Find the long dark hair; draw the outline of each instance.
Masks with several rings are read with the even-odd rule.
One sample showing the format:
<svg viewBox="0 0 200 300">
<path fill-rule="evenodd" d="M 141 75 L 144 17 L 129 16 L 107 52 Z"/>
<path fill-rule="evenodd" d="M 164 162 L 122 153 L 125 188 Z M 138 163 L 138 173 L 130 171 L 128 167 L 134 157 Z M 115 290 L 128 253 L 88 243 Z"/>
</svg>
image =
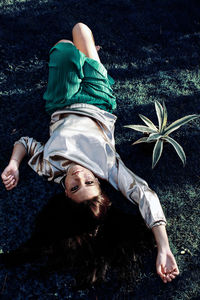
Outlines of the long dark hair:
<svg viewBox="0 0 200 300">
<path fill-rule="evenodd" d="M 36 271 L 36 276 L 48 276 L 49 273 L 55 271 L 70 272 L 75 280 L 75 288 L 85 287 L 105 279 L 108 271 L 110 267 L 117 268 L 119 276 L 126 278 L 127 274 L 133 274 L 130 276 L 136 276 L 139 271 L 139 258 L 146 248 L 153 245 L 152 241 L 152 237 L 141 219 L 140 215 L 134 216 L 125 214 L 112 205 L 108 197 L 103 193 L 96 198 L 86 202 L 87 204 L 78 204 L 68 198 L 62 193 L 51 198 L 38 216 L 35 229 L 30 240 L 29 240 L 18 249 L 7 254 L 1 255 L 0 261 L 10 266 L 45 258 L 46 263 Z"/>
<path fill-rule="evenodd" d="M 98 219 L 99 220 L 103 220 L 107 213 L 110 206 L 111 206 L 111 202 L 106 194 L 104 192 L 99 195 L 93 198 L 94 199 L 86 200 L 85 202 L 87 206 L 88 206 L 92 213 L 94 218 Z"/>
</svg>

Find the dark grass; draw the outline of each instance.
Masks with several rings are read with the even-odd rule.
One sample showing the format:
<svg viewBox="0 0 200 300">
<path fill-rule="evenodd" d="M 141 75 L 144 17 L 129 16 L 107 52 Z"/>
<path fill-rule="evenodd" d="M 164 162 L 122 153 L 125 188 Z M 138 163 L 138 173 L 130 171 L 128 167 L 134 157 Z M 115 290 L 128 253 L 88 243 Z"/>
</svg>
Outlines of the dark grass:
<svg viewBox="0 0 200 300">
<path fill-rule="evenodd" d="M 178 299 L 198 299 L 200 282 L 199 267 L 199 198 L 200 178 L 199 169 L 200 163 L 199 156 L 200 126 L 199 119 L 187 125 L 172 135 L 184 148 L 187 158 L 187 163 L 184 169 L 174 150 L 167 144 L 160 161 L 155 170 L 151 170 L 151 149 L 142 145 L 131 146 L 132 142 L 139 138 L 140 134 L 124 128 L 123 125 L 141 123 L 138 113 L 148 116 L 155 122 L 154 101 L 165 100 L 169 115 L 170 122 L 185 115 L 200 112 L 200 75 L 199 71 L 200 35 L 200 5 L 198 1 L 180 0 L 144 1 L 13 1 L 1 1 L 1 26 L 0 35 L 1 39 L 0 52 L 1 62 L 0 77 L 1 81 L 0 102 L 1 121 L 0 126 L 1 143 L 0 172 L 5 168 L 11 154 L 13 142 L 21 136 L 31 136 L 44 142 L 48 137 L 48 128 L 49 116 L 45 114 L 42 98 L 47 81 L 48 67 L 48 52 L 52 45 L 62 38 L 71 38 L 71 27 L 80 20 L 92 28 L 97 44 L 103 46 L 100 55 L 102 61 L 116 81 L 114 89 L 118 102 L 116 132 L 116 148 L 128 167 L 148 181 L 149 185 L 158 193 L 168 221 L 168 231 L 170 238 L 170 244 L 179 265 L 181 275 L 173 282 L 165 286 L 155 273 L 155 250 L 148 252 L 145 246 L 141 265 L 135 278 L 135 270 L 132 260 L 124 259 L 124 268 L 121 263 L 108 269 L 106 281 L 84 289 L 73 290 L 74 280 L 71 272 L 54 272 L 44 278 L 29 275 L 36 270 L 44 262 L 29 263 L 10 268 L 1 265 L 0 280 L 0 291 L 2 299 Z M 60 191 L 57 185 L 47 183 L 37 176 L 23 163 L 20 172 L 20 183 L 14 191 L 6 192 L 1 184 L 0 248 L 4 252 L 14 250 L 27 241 L 33 231 L 36 217 L 52 195 Z"/>
</svg>

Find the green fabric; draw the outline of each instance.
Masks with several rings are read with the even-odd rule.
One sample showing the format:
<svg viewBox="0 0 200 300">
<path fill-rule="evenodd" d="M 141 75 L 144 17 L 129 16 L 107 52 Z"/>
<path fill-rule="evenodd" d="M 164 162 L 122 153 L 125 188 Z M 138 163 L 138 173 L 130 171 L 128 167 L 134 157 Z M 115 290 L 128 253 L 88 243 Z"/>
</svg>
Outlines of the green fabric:
<svg viewBox="0 0 200 300">
<path fill-rule="evenodd" d="M 48 85 L 43 97 L 46 101 L 46 110 L 48 113 L 52 113 L 57 110 L 75 103 L 86 103 L 95 105 L 104 110 L 111 112 L 116 108 L 116 99 L 113 95 L 111 85 L 115 82 L 107 73 L 107 71 L 103 65 L 95 60 L 88 57 L 77 49 L 73 44 L 60 42 L 50 49 Z"/>
</svg>

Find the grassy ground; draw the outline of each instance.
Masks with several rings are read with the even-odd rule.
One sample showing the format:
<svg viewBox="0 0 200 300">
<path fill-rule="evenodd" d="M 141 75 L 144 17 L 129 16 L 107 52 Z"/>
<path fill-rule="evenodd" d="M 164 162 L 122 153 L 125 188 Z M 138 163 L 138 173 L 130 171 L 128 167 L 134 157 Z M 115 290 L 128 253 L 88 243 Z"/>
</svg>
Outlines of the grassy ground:
<svg viewBox="0 0 200 300">
<path fill-rule="evenodd" d="M 48 125 L 49 117 L 45 113 L 42 98 L 47 81 L 48 62 L 48 52 L 51 46 L 61 38 L 71 38 L 71 27 L 80 20 L 92 28 L 97 44 L 103 46 L 100 55 L 103 63 L 116 81 L 114 91 L 118 101 L 118 107 L 115 113 L 118 117 L 116 128 L 116 147 L 126 164 L 137 174 L 146 179 L 151 187 L 158 193 L 168 221 L 168 230 L 171 246 L 179 265 L 181 274 L 174 282 L 164 285 L 155 273 L 155 257 L 148 254 L 142 256 L 144 265 L 136 278 L 131 270 L 131 261 L 127 267 L 127 272 L 124 276 L 123 280 L 119 280 L 120 270 L 109 270 L 106 282 L 84 289 L 72 290 L 72 275 L 64 273 L 54 273 L 44 279 L 31 277 L 29 272 L 37 267 L 32 263 L 8 269 L 2 265 L 0 273 L 0 294 L 3 299 L 137 299 L 145 300 L 164 299 L 198 299 L 200 282 L 199 267 L 199 190 L 200 186 L 199 161 L 200 120 L 194 121 L 172 135 L 184 148 L 187 158 L 187 163 L 184 169 L 175 152 L 170 146 L 166 146 L 160 162 L 154 170 L 151 169 L 151 151 L 142 145 L 131 146 L 132 142 L 141 136 L 140 134 L 124 128 L 123 125 L 141 123 L 138 113 L 148 116 L 155 122 L 154 101 L 165 100 L 169 115 L 169 122 L 186 115 L 200 112 L 200 73 L 199 69 L 200 37 L 200 5 L 198 1 L 181 0 L 101 1 L 44 1 L 20 1 L 6 0 L 0 2 L 1 18 L 1 36 L 0 54 L 1 60 L 0 77 L 1 81 L 0 102 L 1 121 L 0 126 L 1 145 L 0 172 L 4 169 L 9 159 L 13 143 L 21 136 L 32 136 L 38 140 L 45 141 L 48 137 Z M 31 171 L 24 162 L 21 168 L 20 175 L 21 180 L 17 188 L 10 192 L 6 192 L 1 184 L 0 209 L 0 248 L 5 252 L 17 248 L 31 236 L 36 216 L 47 201 L 49 197 L 60 190 L 56 185 L 47 183 Z"/>
</svg>

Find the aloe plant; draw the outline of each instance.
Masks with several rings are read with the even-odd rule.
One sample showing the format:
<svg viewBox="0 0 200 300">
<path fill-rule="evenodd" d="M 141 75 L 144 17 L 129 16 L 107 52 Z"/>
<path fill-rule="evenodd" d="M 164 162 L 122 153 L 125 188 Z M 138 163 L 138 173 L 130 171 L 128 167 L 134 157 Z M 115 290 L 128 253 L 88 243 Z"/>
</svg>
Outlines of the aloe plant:
<svg viewBox="0 0 200 300">
<path fill-rule="evenodd" d="M 143 115 L 139 114 L 140 117 L 147 126 L 143 125 L 129 125 L 123 126 L 141 132 L 146 133 L 148 136 L 141 138 L 132 144 L 133 145 L 146 142 L 147 143 L 156 142 L 153 150 L 152 161 L 152 168 L 154 168 L 158 162 L 161 156 L 163 150 L 163 146 L 164 142 L 168 142 L 173 146 L 181 160 L 184 166 L 186 162 L 186 156 L 184 151 L 181 145 L 174 140 L 173 138 L 169 137 L 169 133 L 170 134 L 179 128 L 183 125 L 199 117 L 200 115 L 195 114 L 186 116 L 179 119 L 167 126 L 167 110 L 164 101 L 162 106 L 158 101 L 155 101 L 155 108 L 158 120 L 158 126 L 155 126 L 152 121 Z"/>
</svg>

